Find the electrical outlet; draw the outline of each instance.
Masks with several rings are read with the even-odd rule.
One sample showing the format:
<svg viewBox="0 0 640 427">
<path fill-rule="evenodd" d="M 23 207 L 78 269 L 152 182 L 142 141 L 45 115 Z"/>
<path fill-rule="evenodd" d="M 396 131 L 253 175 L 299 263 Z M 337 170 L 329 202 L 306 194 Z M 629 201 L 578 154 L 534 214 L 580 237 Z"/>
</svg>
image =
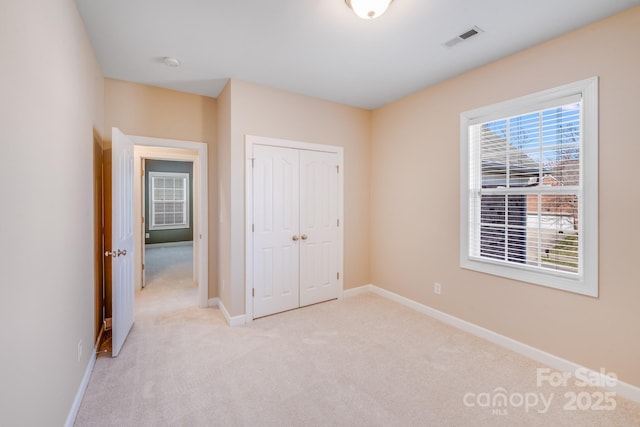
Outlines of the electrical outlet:
<svg viewBox="0 0 640 427">
<path fill-rule="evenodd" d="M 434 285 L 434 293 L 438 295 L 442 294 L 441 293 L 441 284 L 437 282 L 435 282 Z"/>
<path fill-rule="evenodd" d="M 150 238 L 150 233 L 145 233 L 145 238 L 148 238 L 146 239 Z"/>
<path fill-rule="evenodd" d="M 81 359 L 83 351 L 83 344 L 82 340 L 79 340 L 77 347 L 77 361 L 79 362 Z"/>
</svg>

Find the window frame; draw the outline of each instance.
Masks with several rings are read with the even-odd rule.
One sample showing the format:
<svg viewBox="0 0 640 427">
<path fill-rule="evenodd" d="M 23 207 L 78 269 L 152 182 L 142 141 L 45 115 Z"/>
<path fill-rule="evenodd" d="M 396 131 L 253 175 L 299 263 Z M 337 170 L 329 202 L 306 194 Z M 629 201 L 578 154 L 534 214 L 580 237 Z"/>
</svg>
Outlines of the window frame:
<svg viewBox="0 0 640 427">
<path fill-rule="evenodd" d="M 592 77 L 587 79 L 464 112 L 460 114 L 460 264 L 462 268 L 598 298 L 598 77 Z M 565 274 L 525 264 L 519 265 L 513 262 L 493 261 L 487 258 L 473 257 L 470 252 L 472 225 L 470 206 L 472 189 L 470 178 L 472 157 L 470 153 L 471 143 L 470 136 L 471 126 L 491 121 L 525 114 L 543 109 L 559 100 L 576 95 L 580 96 L 582 101 L 580 160 L 580 195 L 582 199 L 582 209 L 579 213 L 580 229 L 579 249 L 581 266 L 578 273 Z"/>
<path fill-rule="evenodd" d="M 154 231 L 167 230 L 186 229 L 190 228 L 190 213 L 189 209 L 190 199 L 190 194 L 189 190 L 190 186 L 190 178 L 189 173 L 175 172 L 169 172 L 149 171 L 149 209 L 150 213 L 149 230 Z M 185 187 L 184 190 L 184 212 L 185 224 L 155 225 L 155 212 L 156 208 L 154 178 L 183 178 Z"/>
</svg>

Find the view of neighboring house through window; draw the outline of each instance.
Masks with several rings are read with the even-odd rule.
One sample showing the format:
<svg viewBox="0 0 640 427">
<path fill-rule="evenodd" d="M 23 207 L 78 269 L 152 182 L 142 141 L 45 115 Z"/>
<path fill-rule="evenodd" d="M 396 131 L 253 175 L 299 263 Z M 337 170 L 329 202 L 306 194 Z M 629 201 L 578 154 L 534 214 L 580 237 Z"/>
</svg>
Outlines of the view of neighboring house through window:
<svg viewBox="0 0 640 427">
<path fill-rule="evenodd" d="M 150 229 L 155 230 L 164 229 L 189 228 L 189 217 L 188 213 L 189 199 L 189 173 L 149 172 L 150 190 L 150 213 L 151 218 Z"/>
<path fill-rule="evenodd" d="M 461 263 L 464 267 L 590 295 L 597 292 L 597 245 L 592 247 L 597 241 L 597 162 L 597 105 L 597 81 L 592 79 L 505 103 L 462 114 L 462 184 Z"/>
</svg>

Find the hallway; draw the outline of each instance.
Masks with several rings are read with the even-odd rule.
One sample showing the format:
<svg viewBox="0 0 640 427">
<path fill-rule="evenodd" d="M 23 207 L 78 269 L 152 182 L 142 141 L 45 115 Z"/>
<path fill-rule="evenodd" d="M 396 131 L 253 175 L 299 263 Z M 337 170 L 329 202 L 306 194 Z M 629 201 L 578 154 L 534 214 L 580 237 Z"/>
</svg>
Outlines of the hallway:
<svg viewBox="0 0 640 427">
<path fill-rule="evenodd" d="M 146 284 L 142 291 L 136 293 L 136 320 L 141 312 L 163 313 L 181 307 L 198 306 L 198 288 L 193 279 L 193 246 L 189 244 L 178 246 L 148 246 L 145 250 L 145 262 Z"/>
</svg>

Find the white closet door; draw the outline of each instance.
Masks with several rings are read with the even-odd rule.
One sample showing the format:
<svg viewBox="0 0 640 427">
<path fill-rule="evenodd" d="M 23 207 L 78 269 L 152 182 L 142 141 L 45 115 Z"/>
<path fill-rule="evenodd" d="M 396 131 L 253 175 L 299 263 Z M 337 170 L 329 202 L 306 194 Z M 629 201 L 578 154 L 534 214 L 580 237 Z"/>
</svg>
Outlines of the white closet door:
<svg viewBox="0 0 640 427">
<path fill-rule="evenodd" d="M 253 183 L 254 247 L 253 251 L 254 285 L 254 318 L 292 309 L 299 307 L 299 156 L 298 150 L 270 146 L 256 145 L 254 149 Z"/>
<path fill-rule="evenodd" d="M 337 168 L 338 158 L 336 153 L 317 152 L 300 150 L 300 306 L 308 305 L 337 298 L 338 294 L 338 253 L 337 249 L 338 241 L 338 172 Z"/>
</svg>

